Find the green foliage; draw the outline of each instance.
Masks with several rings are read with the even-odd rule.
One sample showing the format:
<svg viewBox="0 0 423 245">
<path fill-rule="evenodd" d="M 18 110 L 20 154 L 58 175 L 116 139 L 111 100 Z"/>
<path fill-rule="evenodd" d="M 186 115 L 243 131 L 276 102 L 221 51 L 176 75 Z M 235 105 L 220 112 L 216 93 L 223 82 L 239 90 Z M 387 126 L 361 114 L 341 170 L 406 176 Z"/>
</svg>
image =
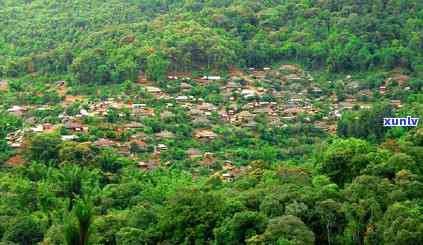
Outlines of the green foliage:
<svg viewBox="0 0 423 245">
<path fill-rule="evenodd" d="M 94 153 L 93 151 L 88 144 L 81 144 L 73 142 L 64 142 L 61 146 L 60 144 L 59 157 L 60 161 L 65 164 L 73 164 L 86 165 L 90 163 L 93 159 L 94 157 Z"/>
<path fill-rule="evenodd" d="M 119 232 L 115 235 L 117 236 L 116 243 L 119 244 L 149 244 L 150 240 L 149 239 L 149 234 L 148 234 L 144 231 L 140 229 L 128 227 L 125 227 L 118 231 Z"/>
<path fill-rule="evenodd" d="M 169 64 L 169 63 L 162 55 L 158 54 L 152 54 L 147 57 L 146 68 L 146 73 L 148 78 L 152 80 L 157 81 L 164 79 L 166 75 Z"/>
<path fill-rule="evenodd" d="M 101 169 L 102 170 L 106 172 L 116 173 L 117 172 L 123 167 L 124 159 L 119 158 L 114 152 L 106 149 L 107 150 L 102 150 L 97 156 L 94 161 L 97 165 L 98 164 Z"/>
<path fill-rule="evenodd" d="M 59 148 L 62 141 L 59 135 L 55 134 L 38 134 L 31 138 L 26 148 L 26 152 L 29 159 L 42 162 L 47 164 L 48 163 L 56 163 L 59 158 Z"/>
<path fill-rule="evenodd" d="M 89 241 L 90 232 L 90 227 L 92 223 L 93 216 L 92 211 L 92 207 L 89 201 L 82 200 L 78 200 L 72 211 L 72 216 L 68 217 L 64 229 L 65 243 L 68 245 L 87 245 Z"/>
<path fill-rule="evenodd" d="M 266 226 L 266 218 L 262 215 L 258 213 L 249 211 L 237 213 L 229 220 L 222 226 L 215 230 L 217 244 L 244 244 L 250 237 L 254 236 L 263 232 Z"/>
<path fill-rule="evenodd" d="M 344 207 L 348 223 L 344 231 L 345 238 L 347 242 L 351 243 L 374 242 L 373 239 L 378 240 L 373 227 L 377 220 L 381 219 L 383 212 L 392 201 L 392 196 L 389 196 L 393 189 L 393 185 L 388 180 L 373 176 L 361 175 L 354 180 L 345 190 L 344 194 L 347 200 L 344 204 Z"/>
<path fill-rule="evenodd" d="M 64 238 L 67 244 L 108 243 L 128 243 L 155 244 L 160 242 L 175 243 L 262 244 L 311 244 L 374 243 L 380 240 L 387 244 L 407 244 L 415 240 L 419 241 L 421 217 L 419 201 L 423 194 L 423 185 L 419 177 L 421 173 L 413 155 L 399 152 L 390 156 L 388 151 L 358 139 L 336 139 L 322 153 L 320 170 L 323 175 L 317 175 L 304 168 L 273 165 L 262 161 L 250 162 L 251 169 L 235 179 L 235 183 L 226 183 L 216 178 L 213 184 L 202 177 L 193 182 L 191 175 L 178 170 L 169 171 L 159 170 L 148 172 L 140 171 L 129 164 L 123 164 L 116 168 L 114 163 L 122 161 L 110 151 L 101 151 L 92 162 L 101 164 L 77 166 L 69 164 L 50 167 L 38 163 L 13 173 L 0 173 L 0 205 L 8 208 L 0 210 L 0 219 L 6 217 L 7 222 L 0 225 L 0 232 L 4 241 L 19 242 L 24 239 L 62 244 Z M 21 216 L 22 210 L 38 224 L 30 229 L 10 229 Z M 96 167 L 104 171 L 117 173 L 120 177 L 111 182 L 102 180 Z M 60 215 L 56 212 L 48 213 L 51 208 L 65 211 L 65 215 Z M 82 196 L 90 196 L 95 203 L 84 201 Z M 401 144 L 413 145 L 406 136 Z M 63 232 L 63 236 L 59 234 L 53 235 L 54 230 Z M 401 150 L 385 144 L 383 147 Z"/>
<path fill-rule="evenodd" d="M 352 138 L 350 139 L 340 139 L 333 142 L 323 154 L 323 160 L 320 166 L 320 171 L 324 174 L 331 178 L 336 184 L 341 185 L 351 182 L 353 178 L 359 175 L 361 170 L 365 168 L 369 162 L 366 155 L 370 152 L 373 151 L 371 146 L 365 141 L 357 139 Z"/>
<path fill-rule="evenodd" d="M 98 82 L 102 83 L 115 82 L 122 82 L 126 80 L 135 80 L 137 76 L 137 61 L 135 55 L 133 46 L 129 45 L 117 48 L 115 44 L 107 43 L 104 46 L 92 49 L 88 49 L 83 51 L 75 58 L 70 66 L 70 70 L 74 73 L 76 78 L 79 82 L 86 83 Z"/>
<path fill-rule="evenodd" d="M 293 244 L 291 245 L 300 244 L 314 244 L 315 238 L 313 232 L 297 217 L 288 215 L 275 218 L 270 220 L 268 225 L 261 239 L 264 243 L 283 244 Z"/>
<path fill-rule="evenodd" d="M 68 203 L 68 210 L 72 210 L 77 199 L 89 194 L 95 189 L 98 181 L 97 176 L 89 171 L 78 166 L 68 165 L 63 167 L 58 171 L 54 173 L 53 179 L 58 183 L 57 189 L 60 195 L 67 199 Z"/>
<path fill-rule="evenodd" d="M 15 131 L 20 128 L 22 127 L 23 123 L 21 118 L 9 114 L 4 112 L 0 112 L 0 167 L 3 162 L 7 160 L 11 152 L 11 150 L 5 139 L 8 133 Z"/>
<path fill-rule="evenodd" d="M 393 116 L 393 109 L 391 105 L 387 103 L 383 103 L 379 104 L 375 104 L 371 110 L 362 110 L 358 112 L 350 112 L 344 113 L 340 121 L 338 121 L 337 132 L 339 136 L 346 137 L 351 137 L 362 138 L 370 140 L 375 140 L 380 141 L 384 139 L 385 134 L 388 130 L 388 128 L 383 126 L 383 118 L 389 118 Z"/>
<path fill-rule="evenodd" d="M 420 71 L 422 56 L 421 14 L 422 6 L 420 2 L 387 2 L 375 1 L 365 3 L 300 1 L 241 2 L 232 0 L 222 2 L 214 1 L 193 3 L 181 1 L 162 1 L 153 3 L 149 0 L 120 2 L 110 1 L 92 6 L 90 1 L 81 1 L 69 3 L 35 0 L 30 2 L 20 1 L 4 1 L 3 6 L 3 17 L 0 23 L 0 39 L 1 55 L 6 58 L 0 65 L 2 74 L 17 76 L 27 73 L 65 73 L 70 71 L 79 82 L 122 82 L 126 80 L 136 80 L 141 69 L 153 80 L 161 80 L 166 70 L 181 71 L 196 68 L 208 69 L 227 68 L 232 65 L 263 66 L 270 63 L 289 59 L 307 63 L 314 67 L 327 66 L 331 71 L 364 70 L 378 66 L 388 68 L 403 66 L 416 73 Z M 34 30 L 42 30 L 41 38 L 33 39 Z M 39 8 L 56 10 L 39 12 Z M 14 28 L 18 22 L 21 28 Z"/>
<path fill-rule="evenodd" d="M 10 220 L 8 226 L 5 231 L 3 235 L 3 241 L 7 241 L 12 242 L 19 244 L 36 244 L 42 240 L 44 231 L 43 226 L 45 225 L 41 223 L 37 218 L 30 216 L 17 216 Z"/>
<path fill-rule="evenodd" d="M 404 116 L 422 117 L 423 6 L 421 1 L 313 1 L 301 0 L 279 1 L 227 0 L 223 1 L 161 0 L 98 1 L 4 0 L 0 3 L 0 76 L 8 87 L 0 94 L 3 110 L 19 104 L 29 109 L 21 117 L 0 111 L 0 244 L 299 244 L 422 244 L 423 202 L 423 132 L 421 127 L 388 129 L 381 125 L 383 117 Z M 18 131 L 24 133 L 24 151 L 10 147 L 10 133 L 47 122 L 58 124 L 62 113 L 78 121 L 81 109 L 88 109 L 92 103 L 114 98 L 118 102 L 145 104 L 157 114 L 150 116 L 133 115 L 130 109 L 109 109 L 105 117 L 86 116 L 79 119 L 90 128 L 87 132 L 77 133 L 79 140 L 62 142 L 60 135 Z M 278 116 L 288 127 L 267 127 L 271 117 L 259 112 L 253 121 L 258 125 L 248 128 L 224 122 L 218 113 L 223 108 L 241 112 L 247 102 L 276 102 L 281 104 L 295 96 L 312 98 L 311 108 L 321 110 L 312 117 L 300 112 L 297 123 L 286 122 L 278 111 Z M 402 99 L 403 107 L 395 110 L 388 101 L 373 103 L 371 109 L 361 109 L 356 104 L 351 111 L 344 111 L 338 125 L 338 136 L 332 136 L 311 124 L 317 120 L 330 124 L 331 117 L 325 118 L 334 107 L 328 102 L 334 94 L 340 102 L 364 88 L 371 94 L 362 98 L 363 106 L 380 99 Z M 146 91 L 137 81 L 145 78 L 168 94 L 193 96 L 196 102 L 212 103 L 219 109 L 204 120 L 194 120 L 187 113 L 196 106 L 184 108 L 173 99 L 157 98 Z M 282 63 L 317 69 L 319 74 L 310 73 L 314 78 L 280 82 L 278 66 Z M 264 94 L 247 99 L 239 98 L 238 91 L 226 94 L 221 89 L 232 81 L 245 88 L 254 86 L 270 90 Z M 62 95 L 51 82 L 65 79 L 64 95 L 85 95 L 90 101 L 61 106 Z M 408 75 L 411 79 L 404 85 L 390 82 L 385 96 L 377 91 L 386 79 L 398 74 Z M 193 139 L 194 131 L 203 128 L 211 129 L 219 136 L 210 141 Z M 186 75 L 195 78 L 205 75 L 221 75 L 224 81 L 204 83 L 182 78 Z M 251 81 L 231 68 L 256 68 L 258 80 Z M 114 147 L 96 147 L 91 143 L 101 137 L 113 140 Z M 25 156 L 25 165 L 15 166 L 6 160 Z M 154 134 L 169 130 L 176 137 L 164 140 Z M 126 124 L 134 121 L 142 123 L 142 128 L 126 130 Z M 273 67 L 262 80 L 258 76 L 264 66 Z M 32 105 L 50 105 L 50 110 L 35 110 Z M 190 159 L 188 149 L 198 150 L 199 157 Z M 350 88 L 352 79 L 362 81 L 356 90 Z M 286 98 L 273 95 L 273 89 L 287 94 Z M 169 81 L 165 78 L 172 73 L 181 78 Z M 310 85 L 321 87 L 323 91 L 314 93 Z M 158 144 L 165 144 L 168 149 L 158 152 Z M 61 128 L 61 135 L 71 134 L 69 129 Z M 182 89 L 182 81 L 190 85 L 188 90 Z M 162 119 L 165 110 L 174 114 Z M 130 151 L 122 154 L 130 140 Z M 345 80 L 346 73 L 353 75 Z"/>
<path fill-rule="evenodd" d="M 18 117 L 4 112 L 0 112 L 0 137 L 2 138 L 6 137 L 7 133 L 11 132 L 18 129 L 22 126 L 23 123 L 21 118 Z"/>
<path fill-rule="evenodd" d="M 384 232 L 380 235 L 383 239 L 384 244 L 418 244 L 423 242 L 422 238 L 423 232 L 423 225 L 422 227 L 423 219 L 423 215 L 421 207 L 415 203 L 409 202 L 402 203 L 396 203 L 389 207 L 385 213 L 382 221 L 381 222 L 381 231 Z"/>
<path fill-rule="evenodd" d="M 163 238 L 174 243 L 204 243 L 212 236 L 213 230 L 222 217 L 221 205 L 222 203 L 219 196 L 209 193 L 203 193 L 202 191 L 194 190 L 181 191 L 169 199 L 167 207 L 163 214 L 166 217 L 174 217 L 171 219 L 163 219 L 159 224 L 159 226 L 163 232 Z"/>
</svg>

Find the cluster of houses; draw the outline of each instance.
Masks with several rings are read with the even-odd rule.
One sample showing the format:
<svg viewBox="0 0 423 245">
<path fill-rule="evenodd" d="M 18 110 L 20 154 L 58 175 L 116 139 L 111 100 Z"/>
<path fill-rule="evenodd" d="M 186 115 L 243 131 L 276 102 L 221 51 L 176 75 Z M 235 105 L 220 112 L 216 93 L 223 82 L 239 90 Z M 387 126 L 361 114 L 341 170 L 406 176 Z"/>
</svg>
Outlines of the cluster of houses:
<svg viewBox="0 0 423 245">
<path fill-rule="evenodd" d="M 111 110 L 116 110 L 118 116 L 131 118 L 124 123 L 110 127 L 118 134 L 129 131 L 133 132 L 126 142 L 104 138 L 100 138 L 89 143 L 100 148 L 114 148 L 119 153 L 126 156 L 134 156 L 134 149 L 143 149 L 152 148 L 151 160 L 140 160 L 138 166 L 142 169 L 149 170 L 160 166 L 159 156 L 163 152 L 168 150 L 168 146 L 162 142 L 177 138 L 174 132 L 164 130 L 148 135 L 142 130 L 145 126 L 141 123 L 143 119 L 150 117 L 158 117 L 162 120 L 166 120 L 175 116 L 172 108 L 177 107 L 183 109 L 193 125 L 197 125 L 192 135 L 194 139 L 206 144 L 220 137 L 213 129 L 216 115 L 222 124 L 230 124 L 237 127 L 249 128 L 254 130 L 263 117 L 270 127 L 285 127 L 296 122 L 301 118 L 302 122 L 309 123 L 330 133 L 336 133 L 336 121 L 342 114 L 343 110 L 350 110 L 357 106 L 364 108 L 370 108 L 372 104 L 359 101 L 357 97 L 364 96 L 371 97 L 373 92 L 368 89 L 361 89 L 358 81 L 352 81 L 350 76 L 346 76 L 348 91 L 357 91 L 357 93 L 348 95 L 344 101 L 338 101 L 334 93 L 325 92 L 323 88 L 316 84 L 312 76 L 295 65 L 283 65 L 278 69 L 267 68 L 259 69 L 251 68 L 246 72 L 234 72 L 227 77 L 217 76 L 205 76 L 192 79 L 186 74 L 177 74 L 168 76 L 168 80 L 180 80 L 178 92 L 169 92 L 140 76 L 139 85 L 156 101 L 165 102 L 165 110 L 156 106 L 147 99 L 139 98 L 126 99 L 115 98 L 99 101 L 89 101 L 85 96 L 66 96 L 64 90 L 65 83 L 63 81 L 58 85 L 64 96 L 64 112 L 59 115 L 60 123 L 56 125 L 45 123 L 32 122 L 26 115 L 33 110 L 49 110 L 48 106 L 26 106 L 16 105 L 6 108 L 8 112 L 24 119 L 26 123 L 24 128 L 8 134 L 6 139 L 11 148 L 20 149 L 25 145 L 25 137 L 29 134 L 55 131 L 65 129 L 61 136 L 63 141 L 77 141 L 81 135 L 90 133 L 90 126 L 83 119 L 91 117 L 103 119 L 107 117 Z M 219 84 L 220 95 L 223 99 L 222 103 L 214 104 L 205 98 L 201 98 L 193 95 L 192 91 L 195 86 L 203 86 L 212 83 Z M 211 166 L 216 160 L 213 153 L 200 151 L 191 147 L 185 154 L 191 159 L 201 159 L 200 163 L 206 166 Z M 221 179 L 230 181 L 237 175 L 247 170 L 247 167 L 237 167 L 229 161 L 223 163 L 223 170 L 218 173 Z M 383 95 L 387 92 L 390 83 L 396 82 L 401 86 L 406 86 L 407 76 L 397 76 L 386 80 L 384 84 L 379 88 L 379 93 Z M 65 115 L 66 107 L 77 101 L 81 101 L 83 105 L 74 116 Z M 402 107 L 401 100 L 390 100 L 396 108 Z M 150 137 L 155 138 L 154 145 L 149 146 L 145 140 Z M 329 109 L 320 107 L 320 104 L 328 105 Z M 6 87 L 5 82 L 1 81 L 0 87 Z"/>
</svg>

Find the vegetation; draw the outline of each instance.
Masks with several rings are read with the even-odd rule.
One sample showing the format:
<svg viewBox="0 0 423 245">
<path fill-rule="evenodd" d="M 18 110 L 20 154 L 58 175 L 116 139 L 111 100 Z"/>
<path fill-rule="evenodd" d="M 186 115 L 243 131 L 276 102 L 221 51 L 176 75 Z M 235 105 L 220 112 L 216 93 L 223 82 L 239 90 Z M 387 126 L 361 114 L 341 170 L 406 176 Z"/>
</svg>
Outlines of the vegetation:
<svg viewBox="0 0 423 245">
<path fill-rule="evenodd" d="M 56 244 L 79 245 L 104 244 L 290 244 L 423 244 L 423 130 L 421 122 L 415 127 L 382 127 L 383 119 L 389 117 L 423 117 L 423 1 L 279 0 L 257 1 L 244 0 L 206 1 L 161 0 L 122 1 L 4 0 L 0 2 L 0 186 L 0 244 Z"/>
<path fill-rule="evenodd" d="M 237 65 L 260 66 L 288 59 L 303 63 L 315 68 L 326 67 L 331 71 L 364 70 L 380 67 L 391 68 L 402 66 L 414 72 L 422 71 L 422 3 L 418 1 L 371 1 L 360 3 L 352 1 L 307 1 L 301 0 L 279 1 L 203 1 L 199 2 L 167 0 L 163 1 L 62 1 L 12 1 L 6 0 L 1 3 L 2 19 L 0 23 L 1 37 L 0 41 L 1 53 L 0 74 L 7 76 L 20 76 L 29 73 L 71 73 L 78 82 L 118 82 L 136 79 L 140 69 L 153 79 L 161 78 L 164 70 L 175 71 L 188 71 L 194 69 L 217 69 Z"/>
</svg>

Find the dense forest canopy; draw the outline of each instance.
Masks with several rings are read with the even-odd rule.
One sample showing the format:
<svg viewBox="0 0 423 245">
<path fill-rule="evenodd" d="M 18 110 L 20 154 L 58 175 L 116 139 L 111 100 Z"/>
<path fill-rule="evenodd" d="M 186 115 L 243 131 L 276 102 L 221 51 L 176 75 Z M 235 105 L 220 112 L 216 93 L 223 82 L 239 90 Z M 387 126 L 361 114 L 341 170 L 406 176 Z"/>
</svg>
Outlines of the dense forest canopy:
<svg viewBox="0 0 423 245">
<path fill-rule="evenodd" d="M 423 5 L 421 1 L 392 0 L 362 1 L 305 0 L 265 1 L 125 1 L 11 1 L 5 0 L 1 3 L 0 38 L 1 55 L 0 74 L 8 76 L 17 76 L 27 73 L 65 73 L 70 70 L 78 81 L 120 82 L 134 79 L 140 70 L 150 72 L 148 63 L 159 62 L 154 60 L 159 59 L 167 65 L 161 68 L 170 71 L 187 71 L 191 69 L 207 69 L 226 68 L 230 66 L 262 66 L 283 60 L 295 60 L 313 67 L 325 67 L 332 71 L 361 70 L 378 67 L 390 68 L 401 66 L 415 72 L 422 70 L 423 26 Z"/>
<path fill-rule="evenodd" d="M 0 245 L 84 245 L 193 244 L 304 245 L 315 244 L 342 245 L 383 244 L 396 245 L 423 244 L 423 122 L 407 127 L 383 127 L 383 119 L 398 117 L 416 120 L 423 118 L 423 1 L 416 0 L 63 0 L 0 0 Z"/>
</svg>

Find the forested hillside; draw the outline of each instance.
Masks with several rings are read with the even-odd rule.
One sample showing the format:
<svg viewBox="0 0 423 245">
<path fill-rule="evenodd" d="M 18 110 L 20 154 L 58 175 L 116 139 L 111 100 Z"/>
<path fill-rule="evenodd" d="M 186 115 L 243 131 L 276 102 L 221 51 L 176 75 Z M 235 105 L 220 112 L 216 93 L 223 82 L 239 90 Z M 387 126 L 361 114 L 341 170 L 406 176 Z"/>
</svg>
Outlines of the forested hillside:
<svg viewBox="0 0 423 245">
<path fill-rule="evenodd" d="M 193 69 L 213 69 L 231 66 L 261 66 L 284 60 L 293 60 L 315 67 L 327 68 L 332 71 L 361 70 L 378 67 L 391 68 L 399 66 L 405 67 L 414 72 L 422 70 L 423 16 L 422 2 L 401 0 L 394 1 L 382 0 L 370 1 L 334 0 L 214 1 L 184 1 L 174 0 L 152 1 L 50 1 L 46 0 L 18 1 L 3 0 L 0 4 L 0 42 L 1 52 L 0 75 L 17 76 L 28 73 L 72 73 L 80 82 L 116 82 L 136 78 L 139 70 L 147 71 L 151 77 L 157 77 L 161 70 L 186 71 Z"/>
<path fill-rule="evenodd" d="M 82 0 L 0 0 L 0 245 L 110 245 L 167 244 L 325 245 L 406 245 L 423 244 L 423 41 L 423 0 Z M 384 127 L 387 118 L 391 127 Z"/>
</svg>

